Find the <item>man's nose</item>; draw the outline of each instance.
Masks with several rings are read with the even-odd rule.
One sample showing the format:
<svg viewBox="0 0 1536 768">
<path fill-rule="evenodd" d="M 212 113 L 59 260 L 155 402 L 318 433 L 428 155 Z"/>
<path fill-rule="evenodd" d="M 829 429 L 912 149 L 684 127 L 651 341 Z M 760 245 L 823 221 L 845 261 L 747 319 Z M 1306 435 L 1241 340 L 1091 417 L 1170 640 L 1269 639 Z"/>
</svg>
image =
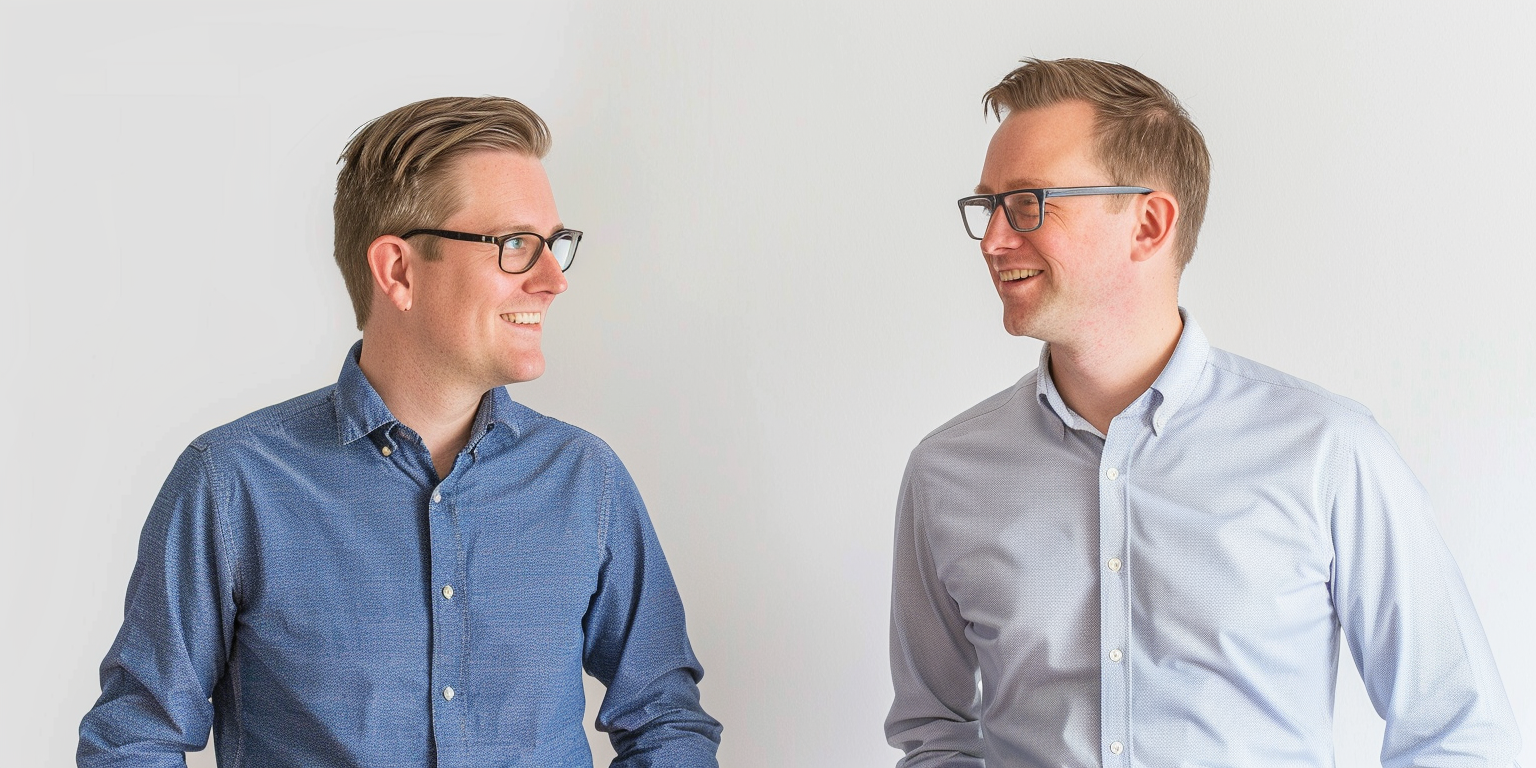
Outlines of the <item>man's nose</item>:
<svg viewBox="0 0 1536 768">
<path fill-rule="evenodd" d="M 1000 207 L 995 209 L 989 219 L 985 233 L 981 241 L 981 249 L 985 255 L 994 256 L 1017 248 L 1022 241 L 1022 234 L 1013 229 L 1007 218 L 1005 211 Z"/>
<path fill-rule="evenodd" d="M 568 287 L 568 282 L 560 268 L 558 261 L 549 248 L 545 246 L 529 273 L 523 289 L 530 293 L 549 292 L 556 294 L 563 293 Z"/>
</svg>

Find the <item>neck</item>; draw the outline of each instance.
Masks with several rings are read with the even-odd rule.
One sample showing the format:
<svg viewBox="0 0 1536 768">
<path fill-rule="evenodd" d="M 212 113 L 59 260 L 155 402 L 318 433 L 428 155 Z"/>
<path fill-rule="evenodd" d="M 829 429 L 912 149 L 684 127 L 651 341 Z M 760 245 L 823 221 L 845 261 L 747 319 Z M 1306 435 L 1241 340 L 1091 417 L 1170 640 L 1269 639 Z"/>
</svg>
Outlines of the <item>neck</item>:
<svg viewBox="0 0 1536 768">
<path fill-rule="evenodd" d="M 426 445 L 439 478 L 445 478 L 452 470 L 455 459 L 466 443 L 484 390 L 461 382 L 455 383 L 434 370 L 428 355 L 414 354 L 399 339 L 400 334 L 370 334 L 365 331 L 359 366 L 394 417 L 419 435 Z"/>
<path fill-rule="evenodd" d="M 1108 433 L 1110 422 L 1149 388 L 1164 368 L 1177 345 L 1182 329 L 1182 320 L 1174 303 L 1160 310 L 1115 326 L 1087 339 L 1050 343 L 1049 366 L 1053 382 L 1066 405 L 1104 434 Z"/>
</svg>

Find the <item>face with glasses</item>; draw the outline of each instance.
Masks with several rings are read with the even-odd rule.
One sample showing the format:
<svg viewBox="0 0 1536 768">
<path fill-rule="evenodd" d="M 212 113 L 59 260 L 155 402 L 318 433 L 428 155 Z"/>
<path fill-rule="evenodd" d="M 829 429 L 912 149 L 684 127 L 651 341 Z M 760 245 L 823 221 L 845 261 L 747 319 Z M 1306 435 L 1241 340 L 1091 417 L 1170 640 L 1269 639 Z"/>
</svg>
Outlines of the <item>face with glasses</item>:
<svg viewBox="0 0 1536 768">
<path fill-rule="evenodd" d="M 1008 114 L 992 138 L 976 194 L 960 199 L 961 221 L 966 233 L 978 241 L 1003 305 L 1004 325 L 1009 332 L 1055 343 L 1070 343 L 1123 309 L 1145 270 L 1136 250 L 1141 202 L 1151 196 L 1167 197 L 1148 188 L 1115 186 L 1096 158 L 1093 107 L 1074 101 Z"/>
<path fill-rule="evenodd" d="M 538 158 L 511 151 L 481 150 L 459 157 L 451 174 L 460 208 L 443 222 L 428 222 L 395 238 L 384 237 L 374 242 L 396 244 L 400 257 L 393 268 L 402 279 L 389 296 L 400 311 L 394 316 L 433 375 L 485 388 L 537 378 L 543 372 L 542 329 L 554 298 L 568 287 L 563 271 L 572 264 L 582 234 L 562 225 L 546 174 Z M 425 258 L 425 242 L 434 241 L 436 258 Z"/>
</svg>

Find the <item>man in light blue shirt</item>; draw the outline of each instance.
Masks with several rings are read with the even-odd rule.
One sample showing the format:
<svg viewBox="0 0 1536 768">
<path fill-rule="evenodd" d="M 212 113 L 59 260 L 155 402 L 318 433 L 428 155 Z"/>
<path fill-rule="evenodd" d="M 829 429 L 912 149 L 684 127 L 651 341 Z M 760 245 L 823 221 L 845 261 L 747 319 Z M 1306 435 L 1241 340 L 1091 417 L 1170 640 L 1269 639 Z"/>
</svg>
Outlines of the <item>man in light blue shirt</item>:
<svg viewBox="0 0 1536 768">
<path fill-rule="evenodd" d="M 550 145 L 547 127 L 529 108 L 508 98 L 436 98 L 396 109 L 361 129 L 346 148 L 336 190 L 336 255 L 364 337 L 346 353 L 336 384 L 262 410 L 200 436 L 183 452 L 148 516 L 128 591 L 122 628 L 101 667 L 102 696 L 81 723 L 77 762 L 82 768 L 182 766 L 185 752 L 202 749 L 212 728 L 220 766 L 315 768 L 591 766 L 584 725 L 583 669 L 608 687 L 596 721 L 615 746 L 614 768 L 715 768 L 720 725 L 701 708 L 697 684 L 703 671 L 688 642 L 682 603 L 639 493 L 616 454 L 596 436 L 512 402 L 504 386 L 542 374 L 541 331 L 582 235 L 561 223 L 541 160 Z"/>
<path fill-rule="evenodd" d="M 911 454 L 898 507 L 892 606 L 891 660 L 896 696 L 885 729 L 907 768 L 1090 766 L 1325 766 L 1333 764 L 1332 711 L 1341 637 L 1386 725 L 1382 765 L 1511 767 L 1520 745 L 1515 723 L 1478 618 L 1452 558 L 1436 530 L 1427 496 L 1369 411 L 1349 399 L 1210 346 L 1196 322 L 1177 304 L 1178 279 L 1193 253 L 1205 205 L 1210 163 L 1202 137 L 1171 93 L 1133 69 L 1090 60 L 1027 61 L 985 95 L 1002 122 L 990 144 L 976 194 L 960 200 L 963 223 L 980 248 L 1002 302 L 1006 330 L 1046 341 L 1037 370 L 928 435 Z"/>
</svg>

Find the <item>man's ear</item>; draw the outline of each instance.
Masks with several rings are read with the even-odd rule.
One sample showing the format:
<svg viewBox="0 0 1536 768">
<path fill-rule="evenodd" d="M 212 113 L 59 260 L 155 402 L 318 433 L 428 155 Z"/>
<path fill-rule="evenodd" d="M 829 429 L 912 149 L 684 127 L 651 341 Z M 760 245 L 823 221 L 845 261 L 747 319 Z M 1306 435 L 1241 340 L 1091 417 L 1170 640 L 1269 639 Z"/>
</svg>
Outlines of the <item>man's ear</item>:
<svg viewBox="0 0 1536 768">
<path fill-rule="evenodd" d="M 413 294 L 413 262 L 417 255 L 405 240 L 392 235 L 384 235 L 375 239 L 367 249 L 367 260 L 375 285 L 386 299 L 398 310 L 403 312 L 411 309 Z"/>
<path fill-rule="evenodd" d="M 1164 192 L 1154 192 L 1141 197 L 1136 207 L 1137 219 L 1131 255 L 1133 261 L 1141 262 L 1149 260 L 1172 247 L 1179 210 L 1176 199 Z"/>
</svg>

